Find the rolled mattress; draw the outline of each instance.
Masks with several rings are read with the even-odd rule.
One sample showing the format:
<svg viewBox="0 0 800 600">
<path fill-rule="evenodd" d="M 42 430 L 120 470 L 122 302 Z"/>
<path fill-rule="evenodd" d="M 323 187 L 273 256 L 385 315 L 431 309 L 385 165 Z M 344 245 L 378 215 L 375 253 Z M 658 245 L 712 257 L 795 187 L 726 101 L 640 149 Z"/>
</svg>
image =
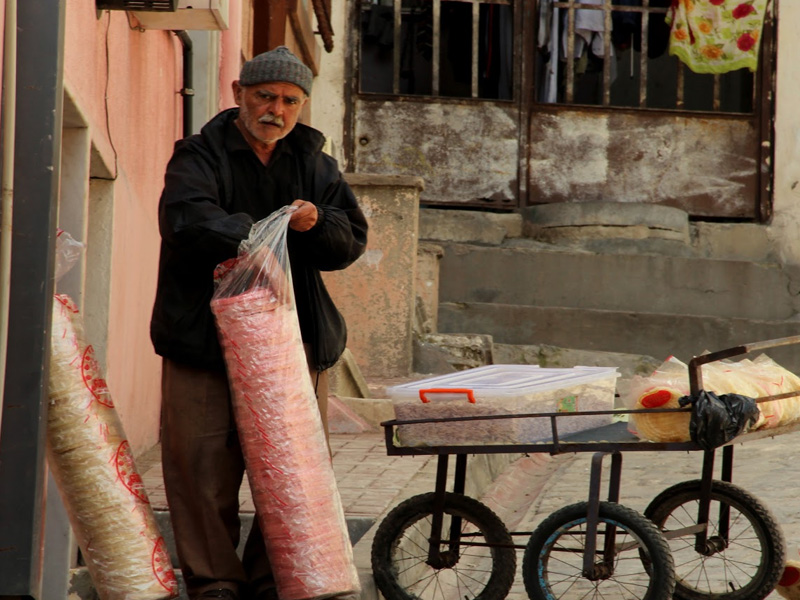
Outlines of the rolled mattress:
<svg viewBox="0 0 800 600">
<path fill-rule="evenodd" d="M 341 502 L 301 339 L 294 303 L 281 303 L 268 288 L 255 288 L 239 295 L 214 299 L 212 303 L 232 389 L 234 412 L 254 503 L 281 600 L 317 599 L 358 592 L 359 584 Z"/>
<path fill-rule="evenodd" d="M 131 451 L 106 383 L 95 360 L 93 347 L 85 341 L 80 313 L 68 295 L 56 295 L 53 304 L 47 435 L 47 459 L 96 590 L 102 600 L 155 600 L 177 596 L 178 587 L 166 546 L 158 528 L 141 478 L 136 469 Z"/>
</svg>

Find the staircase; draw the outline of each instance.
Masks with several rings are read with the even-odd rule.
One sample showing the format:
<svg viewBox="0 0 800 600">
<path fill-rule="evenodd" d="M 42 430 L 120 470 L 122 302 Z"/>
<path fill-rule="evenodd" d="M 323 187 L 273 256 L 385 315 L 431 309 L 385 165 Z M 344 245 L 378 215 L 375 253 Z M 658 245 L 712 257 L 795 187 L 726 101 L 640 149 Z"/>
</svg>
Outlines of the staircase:
<svg viewBox="0 0 800 600">
<path fill-rule="evenodd" d="M 799 334 L 797 283 L 790 271 L 775 260 L 762 226 L 751 224 L 691 224 L 682 210 L 637 206 L 626 215 L 625 207 L 604 205 L 580 208 L 581 214 L 565 211 L 561 205 L 555 215 L 544 208 L 530 210 L 514 225 L 505 215 L 506 237 L 497 238 L 498 216 L 460 211 L 425 210 L 421 218 L 420 234 L 443 248 L 439 264 L 438 331 L 442 333 L 478 333 L 491 336 L 495 343 L 514 345 L 542 344 L 583 350 L 648 355 L 662 360 L 671 355 L 685 361 L 706 350 L 714 351 L 747 343 Z M 768 351 L 771 357 L 790 370 L 800 373 L 800 353 L 795 345 Z"/>
</svg>

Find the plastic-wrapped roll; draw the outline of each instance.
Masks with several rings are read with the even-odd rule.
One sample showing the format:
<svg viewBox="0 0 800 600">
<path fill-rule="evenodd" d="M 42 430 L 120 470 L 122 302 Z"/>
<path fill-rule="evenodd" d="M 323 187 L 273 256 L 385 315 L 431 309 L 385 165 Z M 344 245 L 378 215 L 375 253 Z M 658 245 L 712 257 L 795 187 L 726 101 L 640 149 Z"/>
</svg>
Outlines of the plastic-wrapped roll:
<svg viewBox="0 0 800 600">
<path fill-rule="evenodd" d="M 800 561 L 796 560 L 787 560 L 781 577 L 775 587 L 775 591 L 783 598 L 790 600 L 800 600 Z"/>
<path fill-rule="evenodd" d="M 77 308 L 68 296 L 56 295 L 53 304 L 47 436 L 47 459 L 96 590 L 102 600 L 157 600 L 177 596 L 178 586 L 167 551 L 107 386 L 99 370 L 92 347 L 84 339 L 81 318 Z"/>
<path fill-rule="evenodd" d="M 634 409 L 679 409 L 679 398 L 689 393 L 688 370 L 686 365 L 674 357 L 669 357 L 661 366 L 648 377 L 635 376 L 622 387 L 628 387 L 623 393 L 627 407 Z M 666 412 L 664 413 L 633 413 L 630 417 L 629 429 L 643 439 L 664 442 L 681 442 L 690 440 L 689 428 L 690 416 L 689 412 Z"/>
<path fill-rule="evenodd" d="M 304 600 L 358 592 L 359 585 L 345 520 L 303 347 L 293 302 L 281 302 L 267 288 L 256 288 L 239 295 L 214 299 L 212 304 L 224 352 L 233 395 L 234 412 L 252 494 L 276 583 L 278 595 L 282 600 Z"/>
<path fill-rule="evenodd" d="M 754 399 L 772 394 L 769 383 L 770 377 L 760 368 L 747 358 L 737 362 L 725 361 L 707 364 L 702 367 L 704 384 L 707 389 L 719 394 L 740 394 Z M 775 427 L 780 424 L 783 411 L 783 406 L 780 400 L 759 403 L 759 416 L 754 429 Z"/>
<path fill-rule="evenodd" d="M 632 418 L 638 435 L 644 439 L 663 442 L 682 442 L 690 440 L 689 427 L 691 415 L 687 412 L 667 413 L 633 414 Z M 680 409 L 679 400 L 685 393 L 674 387 L 653 387 L 643 391 L 637 399 L 634 409 Z"/>
<path fill-rule="evenodd" d="M 745 359 L 736 362 L 728 361 L 713 362 L 702 366 L 703 388 L 720 395 L 727 394 L 740 394 L 754 399 L 800 391 L 800 377 L 783 368 L 766 355 L 762 355 L 753 360 Z M 648 377 L 635 377 L 630 381 L 625 404 L 636 409 L 659 408 L 678 408 L 680 396 L 689 395 L 688 378 L 688 366 L 672 357 Z M 662 442 L 689 441 L 689 413 L 632 413 L 633 430 L 643 439 Z M 758 402 L 759 416 L 752 429 L 771 428 L 800 421 L 800 396 Z"/>
</svg>

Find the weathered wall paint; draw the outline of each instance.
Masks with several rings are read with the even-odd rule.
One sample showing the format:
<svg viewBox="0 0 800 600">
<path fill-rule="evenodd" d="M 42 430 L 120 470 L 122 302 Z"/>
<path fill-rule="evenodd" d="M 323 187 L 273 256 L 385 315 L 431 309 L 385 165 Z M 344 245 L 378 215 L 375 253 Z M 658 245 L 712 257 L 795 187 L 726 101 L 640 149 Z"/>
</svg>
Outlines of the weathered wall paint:
<svg viewBox="0 0 800 600">
<path fill-rule="evenodd" d="M 419 178 L 350 174 L 347 178 L 367 218 L 369 229 L 367 250 L 355 263 L 344 270 L 323 273 L 324 279 L 332 298 L 346 320 L 348 328 L 348 347 L 365 377 L 400 377 L 409 375 L 412 368 L 412 326 L 415 303 L 415 282 L 418 236 L 419 194 L 422 183 Z"/>
<path fill-rule="evenodd" d="M 343 145 L 343 138 L 345 111 L 344 93 L 346 80 L 345 73 L 345 58 L 347 53 L 353 51 L 347 47 L 348 40 L 345 15 L 347 2 L 333 2 L 331 6 L 331 23 L 334 34 L 334 45 L 332 53 L 322 52 L 320 59 L 320 71 L 313 84 L 312 99 L 311 125 L 322 132 L 328 142 L 327 150 L 339 163 L 341 169 L 346 171 L 347 165 L 344 158 Z"/>
<path fill-rule="evenodd" d="M 355 147 L 355 172 L 420 176 L 425 180 L 425 189 L 421 197 L 422 201 L 461 203 L 484 199 L 514 202 L 518 191 L 518 154 L 519 136 L 518 109 L 512 104 L 484 102 L 477 108 L 473 105 L 456 103 L 421 101 L 391 102 L 361 98 L 356 102 Z"/>
<path fill-rule="evenodd" d="M 800 52 L 800 3 L 790 0 L 780 2 L 778 33 L 777 83 L 775 139 L 774 215 L 769 234 L 781 257 L 787 264 L 800 265 L 800 180 L 800 114 L 797 110 L 797 100 L 800 96 L 800 61 L 796 60 Z"/>
<path fill-rule="evenodd" d="M 609 202 L 656 203 L 681 208 L 693 215 L 751 217 L 755 216 L 757 185 L 756 152 L 758 148 L 757 133 L 749 123 L 725 118 L 706 118 L 632 113 L 617 111 L 605 113 L 572 109 L 543 109 L 532 117 L 530 133 L 529 183 L 532 203 L 605 201 Z"/>
</svg>

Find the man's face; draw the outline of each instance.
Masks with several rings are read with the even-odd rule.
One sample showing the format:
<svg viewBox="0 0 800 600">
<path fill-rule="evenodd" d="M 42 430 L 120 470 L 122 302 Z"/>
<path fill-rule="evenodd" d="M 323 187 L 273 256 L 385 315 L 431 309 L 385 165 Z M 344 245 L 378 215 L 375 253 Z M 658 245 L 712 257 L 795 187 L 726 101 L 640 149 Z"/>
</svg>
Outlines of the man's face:
<svg viewBox="0 0 800 600">
<path fill-rule="evenodd" d="M 271 146 L 290 133 L 296 124 L 301 111 L 307 100 L 305 92 L 295 84 L 283 82 L 271 82 L 246 86 L 240 86 L 237 80 L 233 85 L 234 98 L 239 108 L 239 120 L 246 133 L 258 142 Z"/>
</svg>

